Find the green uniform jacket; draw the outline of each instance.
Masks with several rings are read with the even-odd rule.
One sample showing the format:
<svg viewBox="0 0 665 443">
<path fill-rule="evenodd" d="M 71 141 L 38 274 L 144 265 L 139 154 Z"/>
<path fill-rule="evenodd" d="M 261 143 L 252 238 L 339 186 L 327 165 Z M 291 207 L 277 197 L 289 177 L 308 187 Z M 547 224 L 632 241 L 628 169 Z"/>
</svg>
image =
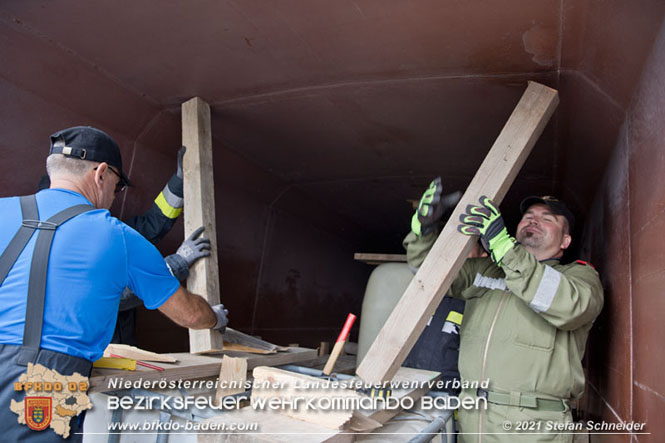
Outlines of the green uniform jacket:
<svg viewBox="0 0 665 443">
<path fill-rule="evenodd" d="M 603 289 L 597 273 L 590 265 L 575 263 L 563 265 L 557 259 L 539 261 L 519 244 L 504 255 L 501 269 L 488 258 L 473 258 L 467 260 L 446 295 L 466 299 L 464 319 L 460 332 L 461 340 L 459 363 L 462 380 L 477 381 L 489 380 L 490 391 L 566 399 L 577 399 L 582 395 L 584 388 L 584 375 L 581 363 L 588 333 L 603 304 Z M 411 232 L 404 241 L 409 265 L 418 268 L 438 236 L 434 233 L 418 238 Z"/>
</svg>

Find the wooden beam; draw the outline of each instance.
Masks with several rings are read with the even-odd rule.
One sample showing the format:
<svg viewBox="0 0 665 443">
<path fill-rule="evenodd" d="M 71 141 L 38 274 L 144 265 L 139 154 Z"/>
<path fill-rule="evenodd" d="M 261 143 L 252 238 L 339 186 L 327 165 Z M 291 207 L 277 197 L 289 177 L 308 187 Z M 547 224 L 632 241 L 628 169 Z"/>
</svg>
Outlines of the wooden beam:
<svg viewBox="0 0 665 443">
<path fill-rule="evenodd" d="M 220 297 L 215 210 L 213 167 L 210 110 L 208 104 L 196 97 L 182 104 L 182 143 L 187 149 L 183 160 L 184 178 L 184 215 L 185 239 L 200 226 L 205 226 L 205 236 L 211 240 L 211 256 L 197 261 L 190 269 L 187 285 L 189 291 L 202 296 L 212 305 L 220 303 Z M 190 329 L 190 353 L 216 352 L 223 350 L 223 338 L 219 331 Z"/>
<path fill-rule="evenodd" d="M 225 355 L 222 360 L 222 364 L 218 379 L 219 381 L 219 385 L 216 392 L 215 400 L 215 404 L 219 405 L 220 399 L 228 395 L 245 392 L 245 388 L 244 384 L 247 379 L 247 359 L 243 358 L 233 358 Z"/>
<path fill-rule="evenodd" d="M 326 341 L 322 341 L 321 343 L 320 341 L 320 346 L 318 348 L 318 356 L 325 356 L 329 354 L 330 348 L 330 342 Z"/>
<path fill-rule="evenodd" d="M 364 262 L 371 265 L 375 265 L 383 263 L 396 262 L 407 262 L 406 254 L 392 254 L 370 253 L 354 253 L 354 260 Z"/>
<path fill-rule="evenodd" d="M 486 195 L 500 204 L 558 103 L 557 91 L 535 82 L 529 82 L 528 87 L 507 122 L 426 258 L 360 364 L 356 373 L 367 383 L 379 383 L 391 379 L 404 360 L 461 268 L 476 239 L 459 233 L 456 228 L 460 216 L 469 204 L 478 204 L 480 196 Z"/>
</svg>

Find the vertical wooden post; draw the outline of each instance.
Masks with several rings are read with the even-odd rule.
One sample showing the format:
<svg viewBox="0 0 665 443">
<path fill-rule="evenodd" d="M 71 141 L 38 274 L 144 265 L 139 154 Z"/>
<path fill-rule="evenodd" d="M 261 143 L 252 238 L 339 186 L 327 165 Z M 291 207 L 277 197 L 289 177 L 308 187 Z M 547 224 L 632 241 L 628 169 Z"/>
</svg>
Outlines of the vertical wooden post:
<svg viewBox="0 0 665 443">
<path fill-rule="evenodd" d="M 425 327 L 427 322 L 460 270 L 476 239 L 457 232 L 459 217 L 469 204 L 477 204 L 481 194 L 493 199 L 497 204 L 501 202 L 559 102 L 557 91 L 535 82 L 529 82 L 529 86 L 520 100 L 432 248 L 368 351 L 357 370 L 357 374 L 367 383 L 375 384 L 390 380 L 399 368 Z"/>
<path fill-rule="evenodd" d="M 184 221 L 185 239 L 200 226 L 205 226 L 204 235 L 211 240 L 211 255 L 196 262 L 190 269 L 187 285 L 189 291 L 202 296 L 212 305 L 220 303 L 219 270 L 218 266 L 213 169 L 210 106 L 199 98 L 195 97 L 182 104 L 182 143 L 187 149 L 183 160 L 184 178 Z M 190 329 L 190 353 L 216 352 L 223 350 L 223 338 L 219 331 Z"/>
</svg>

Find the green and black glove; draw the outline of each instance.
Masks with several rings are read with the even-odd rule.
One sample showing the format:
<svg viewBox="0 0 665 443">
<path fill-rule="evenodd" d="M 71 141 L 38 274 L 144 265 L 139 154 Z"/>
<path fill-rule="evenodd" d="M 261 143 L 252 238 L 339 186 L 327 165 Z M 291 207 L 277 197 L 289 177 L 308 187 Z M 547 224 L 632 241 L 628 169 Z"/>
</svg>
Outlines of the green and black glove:
<svg viewBox="0 0 665 443">
<path fill-rule="evenodd" d="M 480 199 L 481 206 L 470 205 L 466 208 L 466 212 L 459 217 L 462 224 L 458 225 L 458 231 L 467 235 L 476 235 L 480 236 L 481 243 L 485 249 L 490 255 L 493 261 L 500 266 L 502 259 L 508 251 L 514 247 L 515 243 L 515 239 L 508 234 L 506 227 L 500 212 L 491 199 L 483 195 Z"/>
<path fill-rule="evenodd" d="M 444 210 L 441 200 L 442 189 L 441 178 L 437 177 L 430 183 L 429 187 L 425 192 L 421 198 L 417 209 L 412 218 L 411 225 L 411 229 L 418 237 L 432 232 L 436 227 L 443 214 Z"/>
<path fill-rule="evenodd" d="M 443 216 L 452 210 L 459 201 L 462 195 L 460 191 L 453 192 L 442 196 L 442 189 L 441 178 L 437 177 L 430 183 L 429 187 L 422 196 L 417 209 L 412 218 L 411 223 L 411 229 L 418 237 L 428 234 L 436 229 Z"/>
</svg>

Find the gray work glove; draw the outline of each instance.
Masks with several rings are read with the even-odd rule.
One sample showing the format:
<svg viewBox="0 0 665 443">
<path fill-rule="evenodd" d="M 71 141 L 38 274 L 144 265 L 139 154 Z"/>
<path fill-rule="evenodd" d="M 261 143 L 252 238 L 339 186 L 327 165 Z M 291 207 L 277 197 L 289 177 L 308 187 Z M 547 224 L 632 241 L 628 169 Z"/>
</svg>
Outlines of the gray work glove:
<svg viewBox="0 0 665 443">
<path fill-rule="evenodd" d="M 206 238 L 195 238 L 204 231 L 204 227 L 200 227 L 195 231 L 181 244 L 176 253 L 166 257 L 165 261 L 172 275 L 182 282 L 189 276 L 189 268 L 196 260 L 210 255 L 210 240 Z"/>
<path fill-rule="evenodd" d="M 215 325 L 211 329 L 215 330 L 219 330 L 223 333 L 228 323 L 228 319 L 227 316 L 229 312 L 222 303 L 217 305 L 211 306 L 212 311 L 216 315 L 217 321 Z"/>
<path fill-rule="evenodd" d="M 183 158 L 186 151 L 186 148 L 187 147 L 183 146 L 178 150 L 177 155 L 177 167 L 176 176 L 181 179 L 183 179 Z"/>
<path fill-rule="evenodd" d="M 189 268 L 196 260 L 210 255 L 210 239 L 202 237 L 201 238 L 197 238 L 205 229 L 202 225 L 190 235 L 180 246 L 176 252 L 176 254 L 183 258 L 186 262 Z"/>
<path fill-rule="evenodd" d="M 178 208 L 182 208 L 183 204 L 183 159 L 186 149 L 183 145 L 178 151 L 177 156 L 177 169 L 175 174 L 173 174 L 167 183 L 166 187 L 163 192 L 164 197 L 169 205 Z M 172 194 L 170 199 L 168 194 Z"/>
</svg>

